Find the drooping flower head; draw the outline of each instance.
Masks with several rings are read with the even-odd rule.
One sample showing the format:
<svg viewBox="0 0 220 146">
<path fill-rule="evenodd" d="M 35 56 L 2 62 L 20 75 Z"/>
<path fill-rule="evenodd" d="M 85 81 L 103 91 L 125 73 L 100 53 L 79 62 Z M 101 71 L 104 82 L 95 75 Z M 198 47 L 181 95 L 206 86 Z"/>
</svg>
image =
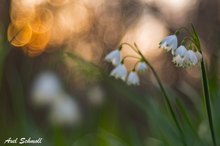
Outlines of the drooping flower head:
<svg viewBox="0 0 220 146">
<path fill-rule="evenodd" d="M 175 56 L 180 55 L 178 56 L 184 57 L 186 55 L 187 51 L 186 47 L 182 45 L 180 46 L 175 50 L 173 55 Z"/>
<path fill-rule="evenodd" d="M 178 44 L 177 37 L 176 35 L 172 35 L 168 36 L 162 40 L 159 44 L 159 47 L 167 51 L 168 53 L 171 49 L 173 52 L 176 48 L 177 49 Z"/>
<path fill-rule="evenodd" d="M 176 54 L 173 58 L 173 62 L 174 62 L 176 66 L 181 67 L 187 68 L 193 66 L 197 65 L 200 61 L 201 61 L 202 57 L 201 53 L 198 51 L 194 52 L 196 51 L 190 50 L 185 50 L 185 47 L 180 47 L 182 48 L 178 47 L 180 48 L 179 50 L 177 49 L 175 53 Z"/>
<path fill-rule="evenodd" d="M 129 85 L 140 85 L 140 81 L 138 76 L 137 73 L 138 72 L 132 71 L 131 71 L 128 76 L 127 83 Z"/>
<path fill-rule="evenodd" d="M 147 70 L 147 66 L 145 62 L 142 61 L 138 63 L 135 70 L 138 72 L 143 72 Z"/>
<path fill-rule="evenodd" d="M 191 50 L 188 50 L 187 53 L 189 64 L 196 65 L 198 62 L 198 60 L 195 52 Z"/>
<path fill-rule="evenodd" d="M 124 64 L 120 63 L 122 64 L 120 64 L 111 71 L 110 76 L 112 76 L 116 78 L 116 79 L 120 79 L 124 81 L 126 80 L 127 74 L 127 70 Z"/>
<path fill-rule="evenodd" d="M 189 67 L 197 65 L 202 59 L 202 55 L 200 51 L 201 48 L 198 36 L 196 32 L 195 31 L 194 26 L 192 26 L 192 31 L 193 31 L 192 35 L 189 34 L 189 30 L 186 28 L 181 28 L 176 31 L 174 35 L 170 35 L 168 36 L 160 42 L 160 48 L 162 48 L 168 52 L 170 51 L 173 56 L 172 62 L 178 67 L 188 68 Z M 185 31 L 187 35 L 183 37 L 183 41 L 182 39 L 181 44 L 179 47 L 178 44 L 177 37 L 180 32 Z M 186 43 L 187 47 L 185 45 Z"/>
<path fill-rule="evenodd" d="M 138 73 L 146 71 L 148 67 L 147 65 L 148 63 L 144 58 L 142 54 L 138 48 L 138 47 L 134 42 L 134 46 L 133 46 L 130 44 L 125 42 L 120 45 L 119 49 L 113 51 L 108 54 L 105 58 L 106 61 L 110 62 L 114 65 L 117 66 L 111 71 L 110 76 L 116 77 L 114 78 L 119 79 L 120 79 L 125 82 L 129 85 L 140 85 L 140 80 L 138 74 Z M 138 57 L 134 55 L 129 55 L 125 56 L 122 58 L 120 58 L 120 55 L 122 48 L 123 45 L 127 45 L 131 49 L 139 55 L 139 57 Z M 129 58 L 132 58 L 137 60 L 133 67 L 132 71 L 128 71 L 124 64 L 125 60 Z"/>
<path fill-rule="evenodd" d="M 115 66 L 119 65 L 121 60 L 120 53 L 120 49 L 116 49 L 118 50 L 115 50 L 109 53 L 105 58 L 105 60 L 111 63 Z"/>
</svg>

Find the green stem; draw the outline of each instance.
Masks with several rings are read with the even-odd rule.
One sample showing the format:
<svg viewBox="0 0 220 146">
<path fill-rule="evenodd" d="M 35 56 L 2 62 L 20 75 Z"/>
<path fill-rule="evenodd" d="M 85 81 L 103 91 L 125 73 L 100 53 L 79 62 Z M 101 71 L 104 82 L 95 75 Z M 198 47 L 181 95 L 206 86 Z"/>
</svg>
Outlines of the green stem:
<svg viewBox="0 0 220 146">
<path fill-rule="evenodd" d="M 131 58 L 140 60 L 141 58 L 134 56 L 128 55 L 124 57 L 123 57 L 121 61 L 122 62 L 124 62 L 126 58 Z"/>
<path fill-rule="evenodd" d="M 184 146 L 186 146 L 185 137 L 183 132 L 178 121 L 172 106 L 170 101 L 162 84 L 156 72 L 150 63 L 144 58 L 145 63 L 148 64 L 148 65 L 152 71 L 157 81 L 162 92 L 164 96 L 170 112 L 173 119 L 180 133 L 182 140 Z"/>
<path fill-rule="evenodd" d="M 209 122 L 210 132 L 211 130 L 211 135 L 213 143 L 214 146 L 217 146 L 215 135 L 215 131 L 214 130 L 212 114 L 211 105 L 209 90 L 208 80 L 205 66 L 204 57 L 203 57 L 201 63 L 201 67 L 203 83 L 203 87 L 205 99 L 206 108 Z M 193 24 L 191 24 L 193 33 L 192 37 L 197 48 L 199 50 L 202 55 L 203 56 L 201 49 L 200 40 L 198 35 Z"/>
<path fill-rule="evenodd" d="M 203 88 L 205 97 L 205 101 L 207 113 L 209 122 L 209 126 L 211 131 L 211 133 L 213 144 L 215 146 L 217 146 L 216 141 L 214 129 L 212 117 L 211 103 L 210 98 L 209 89 L 207 75 L 206 71 L 205 64 L 204 60 L 202 58 L 201 65 L 202 74 L 203 82 Z"/>
<path fill-rule="evenodd" d="M 152 65 L 151 65 L 140 51 L 135 43 L 134 44 L 143 60 L 149 67 L 152 70 L 153 74 L 155 77 L 164 96 L 170 112 L 173 119 L 175 123 L 178 130 L 179 130 L 180 136 L 182 140 L 184 146 L 187 146 L 185 139 L 185 137 L 182 129 L 181 128 L 176 116 L 173 108 L 169 99 L 163 86 L 161 81 L 160 81 L 159 77 L 156 72 Z"/>
<path fill-rule="evenodd" d="M 121 47 L 124 45 L 126 45 L 130 47 L 131 49 L 137 53 L 140 51 L 136 50 L 138 49 L 134 47 L 130 44 L 126 42 L 122 42 L 124 43 L 121 43 Z"/>
</svg>

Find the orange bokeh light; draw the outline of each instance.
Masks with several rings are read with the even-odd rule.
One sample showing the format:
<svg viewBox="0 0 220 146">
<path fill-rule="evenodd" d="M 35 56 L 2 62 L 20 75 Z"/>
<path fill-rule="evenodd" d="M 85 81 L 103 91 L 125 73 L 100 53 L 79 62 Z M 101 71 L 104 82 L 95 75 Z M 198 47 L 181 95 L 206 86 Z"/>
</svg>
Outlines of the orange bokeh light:
<svg viewBox="0 0 220 146">
<path fill-rule="evenodd" d="M 30 40 L 32 35 L 32 31 L 30 26 L 29 24 L 21 25 L 16 25 L 11 23 L 8 28 L 8 40 L 12 45 L 17 47 L 21 47 L 27 44 Z"/>
<path fill-rule="evenodd" d="M 10 18 L 11 16 L 11 23 L 8 28 L 8 40 L 15 38 L 11 43 L 14 47 L 22 47 L 23 51 L 29 56 L 36 56 L 40 54 L 52 46 L 56 48 L 57 45 L 61 45 L 67 40 L 72 37 L 77 38 L 81 35 L 86 33 L 89 31 L 91 22 L 90 19 L 92 15 L 84 5 L 83 3 L 66 0 L 42 0 L 38 1 L 36 0 L 32 1 L 24 0 L 17 0 L 19 1 L 12 0 L 11 7 Z"/>
<path fill-rule="evenodd" d="M 50 31 L 43 33 L 37 33 L 33 32 L 31 40 L 29 42 L 23 49 L 25 53 L 26 55 L 27 53 L 27 55 L 32 57 L 37 56 L 44 52 L 49 41 L 50 37 Z"/>
<path fill-rule="evenodd" d="M 48 4 L 49 3 L 54 6 L 61 6 L 67 3 L 68 3 L 69 0 L 48 0 Z"/>
<path fill-rule="evenodd" d="M 36 10 L 36 14 L 34 18 L 30 23 L 30 25 L 32 28 L 32 30 L 33 32 L 42 33 L 46 32 L 50 30 L 53 24 L 53 15 L 51 11 L 52 10 L 50 10 L 46 8 L 37 8 Z"/>
</svg>

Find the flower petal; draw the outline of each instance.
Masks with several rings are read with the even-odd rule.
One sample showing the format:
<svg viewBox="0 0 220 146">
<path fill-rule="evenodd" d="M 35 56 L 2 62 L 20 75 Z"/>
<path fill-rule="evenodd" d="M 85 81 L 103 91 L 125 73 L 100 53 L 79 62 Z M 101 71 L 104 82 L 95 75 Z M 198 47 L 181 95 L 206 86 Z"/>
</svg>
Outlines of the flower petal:
<svg viewBox="0 0 220 146">
<path fill-rule="evenodd" d="M 143 72 L 147 70 L 147 64 L 144 62 L 142 61 L 138 63 L 136 67 L 136 71 L 139 72 Z"/>
<path fill-rule="evenodd" d="M 124 81 L 126 80 L 127 74 L 127 70 L 125 66 L 123 65 L 125 64 L 119 64 L 118 66 L 111 71 L 110 76 L 112 76 L 116 78 L 116 79 L 120 79 Z"/>
<path fill-rule="evenodd" d="M 140 85 L 140 81 L 138 76 L 136 72 L 135 71 L 131 71 L 133 72 L 130 72 L 128 76 L 127 83 L 129 85 Z"/>
<path fill-rule="evenodd" d="M 177 37 L 176 35 L 171 35 L 169 36 L 168 36 L 164 39 L 161 41 L 159 45 L 160 45 L 160 49 L 161 48 L 167 51 L 167 52 L 171 50 L 174 51 L 176 49 L 177 49 L 178 44 Z"/>
<path fill-rule="evenodd" d="M 121 60 L 120 56 L 120 52 L 118 48 L 117 50 L 115 50 L 111 52 L 108 54 L 107 55 L 105 58 L 106 61 L 110 62 L 115 66 L 119 65 L 120 63 L 120 58 Z"/>
</svg>

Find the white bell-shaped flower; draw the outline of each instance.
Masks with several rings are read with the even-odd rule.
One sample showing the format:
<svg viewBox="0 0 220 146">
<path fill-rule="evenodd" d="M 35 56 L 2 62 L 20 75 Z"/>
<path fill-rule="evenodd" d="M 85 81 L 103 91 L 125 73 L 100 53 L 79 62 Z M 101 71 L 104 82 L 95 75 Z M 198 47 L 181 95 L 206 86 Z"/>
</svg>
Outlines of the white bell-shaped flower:
<svg viewBox="0 0 220 146">
<path fill-rule="evenodd" d="M 140 85 L 140 81 L 138 76 L 136 72 L 135 71 L 131 71 L 133 72 L 130 72 L 128 76 L 127 83 L 129 85 Z"/>
<path fill-rule="evenodd" d="M 120 54 L 120 50 L 118 49 L 116 50 L 115 50 L 111 52 L 108 54 L 107 55 L 105 58 L 106 61 L 110 62 L 115 66 L 119 65 L 121 60 L 119 59 L 121 59 Z"/>
<path fill-rule="evenodd" d="M 124 64 L 120 64 L 112 70 L 110 74 L 110 76 L 112 76 L 116 78 L 117 79 L 121 79 L 121 80 L 125 81 L 127 76 L 127 70 Z"/>
<path fill-rule="evenodd" d="M 188 62 L 189 60 L 189 64 L 196 65 L 198 63 L 198 59 L 195 52 L 191 50 L 188 50 L 187 53 L 187 57 L 189 58 Z"/>
<path fill-rule="evenodd" d="M 176 50 L 178 45 L 177 36 L 175 35 L 171 35 L 169 36 L 168 36 L 159 43 L 159 47 L 167 51 L 167 52 L 171 50 L 172 50 L 173 53 L 175 49 Z"/>
<path fill-rule="evenodd" d="M 138 63 L 135 70 L 138 72 L 143 72 L 147 70 L 147 64 L 144 62 L 142 61 Z"/>
<path fill-rule="evenodd" d="M 185 46 L 182 45 L 180 46 L 175 50 L 174 54 L 175 56 L 180 55 L 182 57 L 186 55 L 187 54 L 187 50 Z"/>
<path fill-rule="evenodd" d="M 199 61 L 201 61 L 202 57 L 201 53 L 192 51 L 193 50 L 189 50 L 185 53 L 183 53 L 184 55 L 182 56 L 180 55 L 182 52 L 179 54 L 178 54 L 173 58 L 173 62 L 174 62 L 176 66 L 181 67 L 187 68 L 192 66 L 198 64 Z"/>
</svg>

